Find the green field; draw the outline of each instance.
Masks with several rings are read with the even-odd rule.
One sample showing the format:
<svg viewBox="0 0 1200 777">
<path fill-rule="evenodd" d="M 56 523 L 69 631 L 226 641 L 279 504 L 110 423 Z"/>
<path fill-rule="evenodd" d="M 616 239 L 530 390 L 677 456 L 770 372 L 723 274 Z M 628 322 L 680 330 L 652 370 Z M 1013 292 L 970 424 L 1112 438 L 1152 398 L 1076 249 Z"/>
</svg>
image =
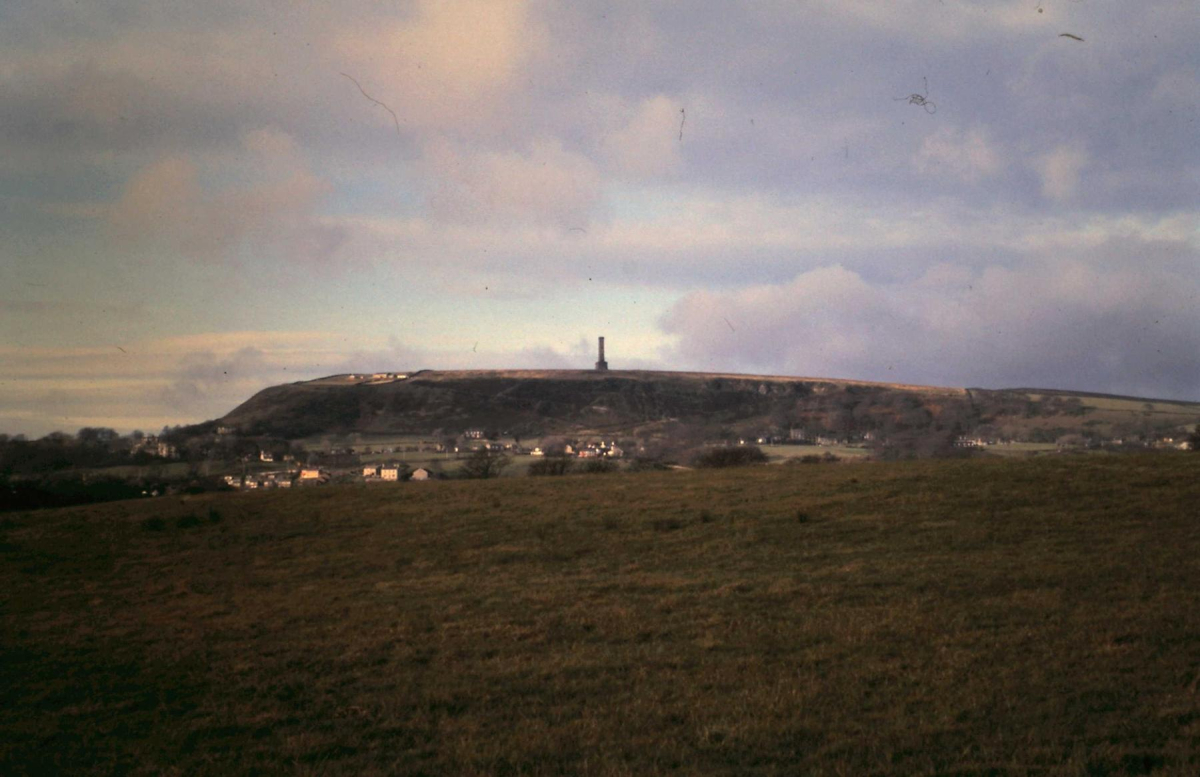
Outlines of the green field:
<svg viewBox="0 0 1200 777">
<path fill-rule="evenodd" d="M 146 500 L 7 516 L 0 525 L 0 774 L 386 774 L 1087 775 L 1200 773 L 1200 455 L 1170 454 L 907 462 L 336 487 Z"/>
</svg>

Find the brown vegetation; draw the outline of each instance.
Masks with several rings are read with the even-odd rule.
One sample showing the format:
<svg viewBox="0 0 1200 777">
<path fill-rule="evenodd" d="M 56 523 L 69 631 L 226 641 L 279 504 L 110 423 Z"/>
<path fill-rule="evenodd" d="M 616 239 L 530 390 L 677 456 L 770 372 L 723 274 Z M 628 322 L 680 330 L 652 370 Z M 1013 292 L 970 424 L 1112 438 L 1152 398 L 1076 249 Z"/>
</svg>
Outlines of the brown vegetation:
<svg viewBox="0 0 1200 777">
<path fill-rule="evenodd" d="M 7 774 L 666 774 L 1193 774 L 1200 770 L 1200 523 L 1200 456 L 1167 454 L 1010 461 L 976 460 L 468 481 L 159 499 L 13 515 L 0 524 L 0 689 L 0 772 Z"/>
</svg>

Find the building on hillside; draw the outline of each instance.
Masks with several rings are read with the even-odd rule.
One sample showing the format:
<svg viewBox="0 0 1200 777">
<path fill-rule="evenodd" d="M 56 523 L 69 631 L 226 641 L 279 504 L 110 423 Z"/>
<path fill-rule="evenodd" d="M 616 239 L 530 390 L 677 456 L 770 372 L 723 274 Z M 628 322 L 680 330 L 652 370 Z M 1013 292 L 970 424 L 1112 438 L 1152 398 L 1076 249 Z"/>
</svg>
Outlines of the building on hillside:
<svg viewBox="0 0 1200 777">
<path fill-rule="evenodd" d="M 539 456 L 537 457 L 545 456 L 545 452 L 539 447 L 535 447 L 530 451 L 529 455 L 534 456 Z"/>
<path fill-rule="evenodd" d="M 381 466 L 379 470 L 379 475 L 382 480 L 394 482 L 399 480 L 401 468 L 398 465 L 392 464 Z"/>
<path fill-rule="evenodd" d="M 471 429 L 463 432 L 463 437 L 467 439 L 478 440 L 484 439 L 485 435 L 485 431 L 480 429 Z"/>
<path fill-rule="evenodd" d="M 362 470 L 362 476 L 367 479 L 374 478 L 379 476 L 379 468 L 376 466 L 364 466 Z"/>
<path fill-rule="evenodd" d="M 414 481 L 425 481 L 430 479 L 433 477 L 433 473 L 429 470 L 423 467 L 420 467 L 413 471 L 410 479 Z"/>
<path fill-rule="evenodd" d="M 300 470 L 299 477 L 299 481 L 314 482 L 322 479 L 322 473 L 320 469 L 316 468 L 305 467 Z"/>
<path fill-rule="evenodd" d="M 265 450 L 260 450 L 260 462 L 274 462 L 275 460 L 273 453 Z"/>
</svg>

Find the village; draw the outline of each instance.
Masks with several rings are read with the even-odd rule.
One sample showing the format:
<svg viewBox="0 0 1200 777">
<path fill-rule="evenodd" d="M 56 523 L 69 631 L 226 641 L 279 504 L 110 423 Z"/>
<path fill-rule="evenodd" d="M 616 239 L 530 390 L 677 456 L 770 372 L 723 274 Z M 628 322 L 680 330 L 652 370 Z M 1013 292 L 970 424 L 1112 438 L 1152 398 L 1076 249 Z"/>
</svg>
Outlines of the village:
<svg viewBox="0 0 1200 777">
<path fill-rule="evenodd" d="M 311 459 L 328 459 L 328 464 L 302 463 L 292 454 L 281 455 L 277 463 L 275 454 L 263 449 L 259 450 L 253 472 L 250 457 L 244 457 L 242 474 L 225 474 L 222 479 L 227 486 L 242 490 L 255 490 L 354 482 L 371 483 L 419 482 L 448 479 L 460 472 L 455 463 L 483 456 L 530 462 L 549 457 L 572 460 L 615 462 L 626 457 L 626 450 L 614 440 L 565 440 L 550 438 L 533 447 L 523 446 L 519 440 L 496 441 L 497 434 L 480 429 L 467 429 L 457 438 L 441 442 L 419 440 L 400 445 L 358 444 L 328 445 L 324 450 L 310 455 Z M 413 467 L 394 454 L 413 454 L 407 457 L 423 464 Z M 364 461 L 384 457 L 383 461 Z"/>
<path fill-rule="evenodd" d="M 578 471 L 610 471 L 627 459 L 643 460 L 654 453 L 645 442 L 633 440 L 544 438 L 532 446 L 482 429 L 469 429 L 442 441 L 415 439 L 393 444 L 364 441 L 328 442 L 309 450 L 302 461 L 292 454 L 277 455 L 263 448 L 255 456 L 242 456 L 242 472 L 222 476 L 225 486 L 244 491 L 314 486 L 337 483 L 375 484 L 445 480 L 464 476 L 462 464 L 474 458 L 486 457 L 516 464 L 507 474 L 529 474 L 530 466 L 545 458 L 582 465 Z M 794 428 L 782 433 L 765 432 L 757 436 L 706 440 L 699 447 L 749 446 L 767 449 L 773 462 L 814 459 L 813 448 L 821 449 L 825 461 L 863 461 L 880 451 L 882 443 L 874 432 L 851 435 L 837 435 Z M 974 435 L 959 435 L 952 440 L 952 448 L 965 452 L 987 450 L 996 455 L 1032 455 L 1097 450 L 1191 450 L 1193 444 L 1186 434 L 1150 438 L 1097 440 L 1074 435 L 1040 443 Z"/>
</svg>

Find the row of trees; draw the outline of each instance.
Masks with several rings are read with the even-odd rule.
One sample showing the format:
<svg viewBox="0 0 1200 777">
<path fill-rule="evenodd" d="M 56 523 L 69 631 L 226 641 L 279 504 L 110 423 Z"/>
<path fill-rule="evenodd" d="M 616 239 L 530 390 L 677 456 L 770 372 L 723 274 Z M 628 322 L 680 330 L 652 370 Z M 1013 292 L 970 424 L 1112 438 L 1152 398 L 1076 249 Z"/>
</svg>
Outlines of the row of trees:
<svg viewBox="0 0 1200 777">
<path fill-rule="evenodd" d="M 0 434 L 0 474 L 13 475 L 30 475 L 79 468 L 91 468 L 132 464 L 151 464 L 162 459 L 156 451 L 140 447 L 146 435 L 138 430 L 124 437 L 111 428 L 84 427 L 73 436 L 60 432 L 53 432 L 41 438 L 31 440 L 20 434 L 14 435 Z"/>
</svg>

